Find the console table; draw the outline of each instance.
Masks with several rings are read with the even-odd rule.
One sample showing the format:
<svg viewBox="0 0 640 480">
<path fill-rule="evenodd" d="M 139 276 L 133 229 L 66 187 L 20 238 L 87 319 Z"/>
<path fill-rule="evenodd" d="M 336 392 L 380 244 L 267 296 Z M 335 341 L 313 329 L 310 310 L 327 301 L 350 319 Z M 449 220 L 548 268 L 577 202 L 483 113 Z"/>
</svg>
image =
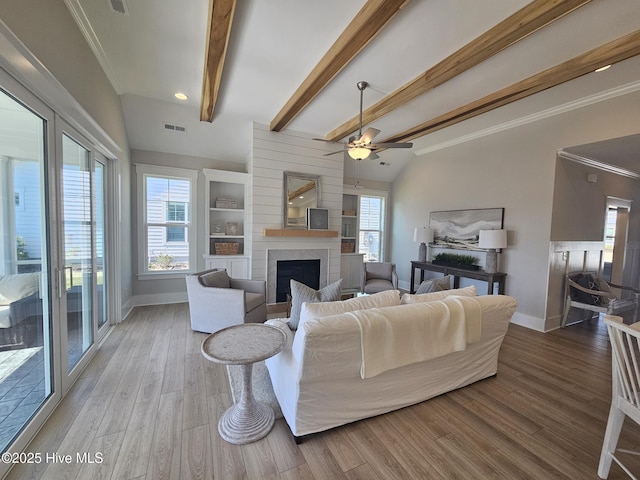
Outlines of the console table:
<svg viewBox="0 0 640 480">
<path fill-rule="evenodd" d="M 498 282 L 498 294 L 505 294 L 505 289 L 506 273 L 488 273 L 483 270 L 469 270 L 440 265 L 436 265 L 430 262 L 411 261 L 411 276 L 410 293 L 415 293 L 415 273 L 416 269 L 420 269 L 420 284 L 424 279 L 424 271 L 432 271 L 441 273 L 444 275 L 452 275 L 454 278 L 454 288 L 459 288 L 460 277 L 484 281 L 488 283 L 487 294 L 493 294 L 494 283 Z"/>
</svg>

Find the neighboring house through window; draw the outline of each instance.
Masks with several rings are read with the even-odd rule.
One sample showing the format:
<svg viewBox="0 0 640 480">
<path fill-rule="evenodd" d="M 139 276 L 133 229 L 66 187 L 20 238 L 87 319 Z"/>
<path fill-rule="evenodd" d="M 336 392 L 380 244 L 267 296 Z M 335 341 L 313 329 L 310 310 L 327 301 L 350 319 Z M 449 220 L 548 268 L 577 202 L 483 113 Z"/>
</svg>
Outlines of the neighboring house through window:
<svg viewBox="0 0 640 480">
<path fill-rule="evenodd" d="M 384 262 L 384 237 L 386 200 L 385 196 L 379 195 L 360 195 L 359 218 L 359 253 L 364 254 L 364 261 Z"/>
<path fill-rule="evenodd" d="M 155 275 L 160 274 L 183 273 L 196 267 L 196 240 L 195 221 L 197 172 L 192 170 L 136 164 L 138 193 L 141 223 L 139 229 L 139 274 Z"/>
</svg>

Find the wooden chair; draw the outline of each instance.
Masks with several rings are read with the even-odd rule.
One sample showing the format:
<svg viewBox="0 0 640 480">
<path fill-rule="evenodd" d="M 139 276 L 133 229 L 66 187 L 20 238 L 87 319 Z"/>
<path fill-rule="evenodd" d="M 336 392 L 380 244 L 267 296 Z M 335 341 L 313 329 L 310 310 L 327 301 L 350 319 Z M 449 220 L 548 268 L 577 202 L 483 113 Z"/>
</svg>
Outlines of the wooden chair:
<svg viewBox="0 0 640 480">
<path fill-rule="evenodd" d="M 640 355 L 640 323 L 630 326 L 623 323 L 621 317 L 606 315 L 603 319 L 607 327 L 612 348 L 612 400 L 598 468 L 598 476 L 604 480 L 608 477 L 612 461 L 616 462 L 631 478 L 637 479 L 615 454 L 624 453 L 640 456 L 640 452 L 616 448 L 624 420 L 626 416 L 640 426 L 640 373 L 638 363 Z"/>
<path fill-rule="evenodd" d="M 619 315 L 623 313 L 633 311 L 633 322 L 637 321 L 640 290 L 629 287 L 608 283 L 593 272 L 580 271 L 567 273 L 565 281 L 565 299 L 563 316 L 561 326 L 565 328 L 571 307 L 590 312 L 583 320 L 590 319 L 596 313 L 602 313 L 610 315 Z M 612 288 L 633 292 L 633 299 L 620 299 L 612 292 Z"/>
</svg>

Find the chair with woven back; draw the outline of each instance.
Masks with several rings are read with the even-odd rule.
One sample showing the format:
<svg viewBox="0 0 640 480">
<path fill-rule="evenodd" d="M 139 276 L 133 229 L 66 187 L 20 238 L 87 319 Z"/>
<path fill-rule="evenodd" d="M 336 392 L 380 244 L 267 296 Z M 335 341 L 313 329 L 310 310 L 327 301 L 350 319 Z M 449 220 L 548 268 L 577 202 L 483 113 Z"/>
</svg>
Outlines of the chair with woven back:
<svg viewBox="0 0 640 480">
<path fill-rule="evenodd" d="M 561 326 L 566 326 L 571 308 L 576 308 L 589 312 L 582 320 L 591 319 L 595 313 L 613 315 L 621 315 L 628 312 L 632 313 L 632 321 L 636 323 L 638 314 L 638 306 L 640 302 L 640 290 L 630 287 L 609 283 L 592 271 L 569 272 L 565 279 L 565 299 L 563 315 Z M 613 292 L 612 288 L 631 293 L 631 298 L 620 298 Z"/>
<path fill-rule="evenodd" d="M 613 460 L 633 479 L 637 478 L 623 462 L 623 459 L 628 465 L 631 458 L 627 455 L 639 456 L 640 452 L 618 448 L 618 442 L 625 418 L 628 417 L 640 426 L 640 372 L 638 362 L 640 355 L 640 324 L 625 325 L 621 317 L 606 315 L 602 318 L 606 324 L 612 349 L 612 399 L 598 469 L 598 476 L 604 480 L 608 477 Z"/>
</svg>

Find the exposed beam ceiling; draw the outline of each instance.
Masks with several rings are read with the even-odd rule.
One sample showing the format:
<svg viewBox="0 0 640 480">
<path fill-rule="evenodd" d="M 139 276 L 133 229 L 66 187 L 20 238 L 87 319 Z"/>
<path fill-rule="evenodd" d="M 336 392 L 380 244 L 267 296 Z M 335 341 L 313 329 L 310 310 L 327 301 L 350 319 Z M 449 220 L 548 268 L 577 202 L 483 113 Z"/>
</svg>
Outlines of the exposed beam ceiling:
<svg viewBox="0 0 640 480">
<path fill-rule="evenodd" d="M 365 110 L 361 118 L 365 125 L 387 114 L 417 97 L 457 76 L 524 38 L 532 33 L 591 1 L 592 0 L 562 0 L 554 2 L 547 0 L 535 0 L 475 39 L 422 74 Z M 338 141 L 356 131 L 359 126 L 359 116 L 355 116 L 328 134 L 325 140 Z"/>
<path fill-rule="evenodd" d="M 273 131 L 282 131 L 304 108 L 385 26 L 409 0 L 368 0 L 362 8 L 322 58 L 271 122 L 269 127 Z"/>
<path fill-rule="evenodd" d="M 418 125 L 382 141 L 382 143 L 408 141 L 455 124 L 510 103 L 592 72 L 597 68 L 624 60 L 640 54 L 640 30 L 614 40 L 567 61 L 550 68 L 475 101 Z"/>
<path fill-rule="evenodd" d="M 224 63 L 236 5 L 236 0 L 209 0 L 209 10 L 205 59 L 201 104 L 200 121 L 212 122 L 214 115 L 214 111 L 220 87 Z"/>
</svg>

